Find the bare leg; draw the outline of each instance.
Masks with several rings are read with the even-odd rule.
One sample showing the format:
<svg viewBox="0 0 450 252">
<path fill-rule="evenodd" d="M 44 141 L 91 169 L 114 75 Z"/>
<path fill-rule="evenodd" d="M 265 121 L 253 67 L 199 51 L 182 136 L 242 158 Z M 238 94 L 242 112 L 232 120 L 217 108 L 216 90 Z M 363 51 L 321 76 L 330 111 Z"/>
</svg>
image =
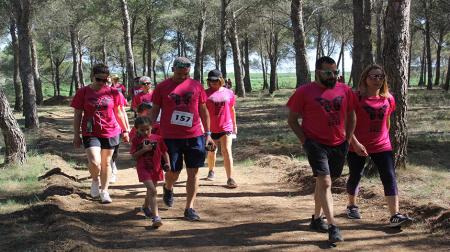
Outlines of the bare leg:
<svg viewBox="0 0 450 252">
<path fill-rule="evenodd" d="M 194 203 L 198 189 L 198 168 L 187 168 L 187 175 L 188 175 L 186 188 L 187 196 L 186 204 L 186 208 L 193 208 Z"/>
<path fill-rule="evenodd" d="M 147 193 L 144 204 L 144 207 L 150 207 L 151 210 L 153 214 L 153 216 L 159 216 L 159 214 L 156 197 L 157 196 L 157 192 L 156 188 L 154 184 L 151 180 L 148 180 L 143 182 L 147 189 Z"/>
<path fill-rule="evenodd" d="M 101 188 L 103 191 L 107 191 L 109 186 L 109 182 L 111 173 L 111 159 L 114 152 L 114 149 L 102 149 L 101 152 L 101 169 L 100 174 Z"/>
<path fill-rule="evenodd" d="M 317 176 L 316 179 L 317 186 L 316 188 L 317 198 L 319 201 L 322 207 L 324 213 L 327 219 L 328 224 L 332 224 L 335 225 L 333 204 L 333 200 L 331 192 L 331 177 L 328 175 L 324 176 Z"/>
<path fill-rule="evenodd" d="M 175 182 L 177 181 L 180 173 L 181 172 L 177 172 L 169 171 L 165 173 L 165 183 L 164 187 L 167 189 L 172 190 Z"/>
<path fill-rule="evenodd" d="M 314 199 L 315 203 L 314 218 L 319 218 L 322 214 L 322 208 L 321 203 L 318 197 L 318 183 L 316 179 L 315 186 Z"/>
<path fill-rule="evenodd" d="M 85 150 L 87 156 L 88 162 L 88 167 L 91 177 L 93 181 L 98 181 L 101 168 L 101 148 L 99 147 L 90 147 Z"/>
<path fill-rule="evenodd" d="M 221 152 L 223 157 L 225 170 L 227 175 L 228 179 L 232 177 L 233 166 L 232 149 L 232 140 L 231 136 L 230 136 L 225 135 L 220 138 Z"/>
<path fill-rule="evenodd" d="M 352 195 L 348 194 L 348 206 L 356 206 L 356 203 L 357 195 Z"/>
<path fill-rule="evenodd" d="M 386 196 L 386 199 L 391 216 L 399 212 L 399 200 L 398 195 L 394 195 L 396 196 Z"/>
</svg>

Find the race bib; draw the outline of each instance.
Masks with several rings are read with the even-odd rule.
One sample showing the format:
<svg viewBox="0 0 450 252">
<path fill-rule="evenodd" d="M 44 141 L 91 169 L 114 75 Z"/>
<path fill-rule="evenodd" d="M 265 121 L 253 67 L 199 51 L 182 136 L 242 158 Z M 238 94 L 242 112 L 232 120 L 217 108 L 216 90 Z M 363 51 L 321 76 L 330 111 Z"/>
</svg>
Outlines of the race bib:
<svg viewBox="0 0 450 252">
<path fill-rule="evenodd" d="M 192 127 L 193 115 L 192 113 L 184 112 L 175 110 L 172 115 L 171 120 L 171 124 L 189 127 Z"/>
</svg>

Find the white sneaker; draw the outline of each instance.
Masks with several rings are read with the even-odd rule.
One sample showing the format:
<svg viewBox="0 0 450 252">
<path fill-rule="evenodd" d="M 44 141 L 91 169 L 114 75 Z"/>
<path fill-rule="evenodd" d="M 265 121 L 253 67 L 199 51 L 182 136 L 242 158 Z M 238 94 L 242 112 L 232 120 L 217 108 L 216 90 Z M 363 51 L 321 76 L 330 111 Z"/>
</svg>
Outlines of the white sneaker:
<svg viewBox="0 0 450 252">
<path fill-rule="evenodd" d="M 91 196 L 94 198 L 98 197 L 100 195 L 99 186 L 99 181 L 92 181 L 90 191 Z"/>
<path fill-rule="evenodd" d="M 112 202 L 112 198 L 111 200 L 109 193 L 107 191 L 104 191 L 100 192 L 100 194 L 101 202 L 105 204 L 110 203 Z"/>
<path fill-rule="evenodd" d="M 117 171 L 118 173 L 117 168 L 115 162 L 111 162 L 112 172 L 111 171 L 110 183 L 115 183 L 117 180 Z"/>
</svg>

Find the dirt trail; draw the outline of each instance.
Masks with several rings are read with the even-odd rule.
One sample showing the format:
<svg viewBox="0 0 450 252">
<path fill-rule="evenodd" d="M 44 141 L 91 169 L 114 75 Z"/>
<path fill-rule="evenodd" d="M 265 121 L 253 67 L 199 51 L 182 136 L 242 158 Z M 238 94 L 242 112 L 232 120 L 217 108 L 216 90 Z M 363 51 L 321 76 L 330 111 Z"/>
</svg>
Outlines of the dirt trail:
<svg viewBox="0 0 450 252">
<path fill-rule="evenodd" d="M 77 193 L 64 196 L 51 196 L 39 207 L 8 216 L 1 216 L 0 223 L 3 229 L 0 233 L 3 237 L 0 247 L 12 250 L 29 250 L 33 248 L 40 250 L 63 250 L 86 251 L 107 250 L 168 251 L 317 251 L 329 248 L 326 234 L 311 232 L 308 227 L 313 207 L 313 200 L 310 194 L 303 193 L 293 186 L 281 182 L 285 172 L 271 167 L 249 166 L 236 165 L 235 177 L 240 187 L 233 189 L 224 188 L 226 177 L 221 162 L 217 165 L 215 182 L 203 180 L 207 173 L 206 167 L 200 170 L 200 187 L 195 206 L 202 219 L 198 222 L 189 222 L 182 219 L 185 200 L 185 186 L 186 176 L 184 170 L 175 188 L 175 205 L 169 209 L 165 207 L 161 199 L 162 187 L 158 187 L 158 201 L 164 225 L 156 231 L 150 227 L 151 223 L 138 209 L 142 204 L 145 193 L 144 187 L 138 183 L 136 173 L 127 151 L 128 146 L 124 145 L 121 148 L 118 182 L 112 185 L 110 191 L 113 200 L 113 204 L 103 205 L 88 196 L 90 182 L 87 171 L 62 168 L 67 174 L 78 177 L 81 182 L 73 182 L 87 194 Z M 401 231 L 385 227 L 387 216 L 382 220 L 373 216 L 383 215 L 387 210 L 374 208 L 373 213 L 369 205 L 364 205 L 363 220 L 348 220 L 343 213 L 346 204 L 342 194 L 335 198 L 335 210 L 345 241 L 332 249 L 342 251 L 421 251 L 433 249 L 435 251 L 449 251 L 449 241 L 441 238 L 432 236 L 423 230 L 412 227 Z M 70 145 L 70 110 L 61 110 L 60 114 L 52 111 L 54 120 L 47 119 L 40 146 L 43 150 L 60 154 L 66 159 L 71 159 L 83 165 L 84 161 L 81 149 L 74 153 Z"/>
</svg>

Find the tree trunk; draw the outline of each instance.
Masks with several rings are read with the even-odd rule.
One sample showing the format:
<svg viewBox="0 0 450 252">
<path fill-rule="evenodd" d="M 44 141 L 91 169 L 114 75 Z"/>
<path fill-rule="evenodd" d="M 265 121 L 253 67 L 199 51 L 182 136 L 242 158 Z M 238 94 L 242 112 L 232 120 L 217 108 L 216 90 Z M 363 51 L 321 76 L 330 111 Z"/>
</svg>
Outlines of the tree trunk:
<svg viewBox="0 0 450 252">
<path fill-rule="evenodd" d="M 396 109 L 391 118 L 391 140 L 393 144 L 395 165 L 396 168 L 406 168 L 407 148 L 408 139 L 407 116 L 407 74 L 408 54 L 408 45 L 410 38 L 409 28 L 410 14 L 410 0 L 405 0 L 401 1 L 389 1 L 386 12 L 385 19 L 385 34 L 383 50 L 384 62 L 384 67 L 392 90 L 395 95 L 396 103 Z"/>
<path fill-rule="evenodd" d="M 80 86 L 83 87 L 85 86 L 84 78 L 83 63 L 82 57 L 83 57 L 82 43 L 79 37 L 78 38 L 77 42 L 78 46 L 78 55 L 79 59 L 78 62 L 79 76 L 80 82 Z M 106 65 L 106 61 L 104 61 L 105 63 Z"/>
<path fill-rule="evenodd" d="M 102 44 L 102 48 L 101 46 L 102 52 L 102 62 L 105 64 L 107 64 L 107 57 L 106 42 L 106 37 L 103 37 Z"/>
<path fill-rule="evenodd" d="M 73 94 L 73 88 L 74 86 L 77 91 L 81 86 L 79 75 L 78 53 L 78 45 L 77 41 L 78 41 L 79 32 L 74 25 L 70 25 L 70 39 L 72 51 L 72 77 L 70 94 L 68 95 L 72 96 Z"/>
<path fill-rule="evenodd" d="M 345 83 L 345 59 L 344 61 L 345 57 L 345 45 L 346 43 L 343 36 L 342 38 L 342 42 L 341 46 L 342 56 L 341 68 L 342 74 L 341 72 L 342 76 L 342 82 Z"/>
<path fill-rule="evenodd" d="M 273 31 L 273 38 L 271 44 L 272 51 L 269 55 L 269 60 L 271 69 L 270 72 L 269 93 L 269 94 L 273 94 L 273 93 L 277 88 L 277 71 L 278 55 L 279 35 L 279 31 Z"/>
<path fill-rule="evenodd" d="M 316 44 L 316 62 L 322 55 L 322 28 L 323 18 L 322 14 L 319 13 L 316 22 L 317 37 Z"/>
<path fill-rule="evenodd" d="M 445 83 L 443 89 L 447 92 L 448 92 L 450 84 L 450 56 L 449 56 L 447 64 L 447 71 Z"/>
<path fill-rule="evenodd" d="M 11 15 L 10 20 L 10 33 L 12 41 L 11 43 L 13 52 L 13 82 L 15 94 L 15 99 L 14 110 L 17 111 L 22 111 L 23 107 L 22 93 L 22 89 L 20 81 L 19 70 L 19 47 L 17 35 L 16 30 L 16 23 L 15 19 L 13 15 Z"/>
<path fill-rule="evenodd" d="M 201 77 L 201 73 L 202 65 L 201 67 L 203 52 L 204 42 L 206 27 L 205 23 L 206 19 L 206 3 L 203 1 L 201 1 L 201 5 L 200 16 L 198 20 L 197 32 L 196 47 L 196 52 L 194 70 L 194 79 L 199 81 L 202 82 Z"/>
<path fill-rule="evenodd" d="M 54 91 L 53 95 L 54 97 L 57 96 L 57 92 L 55 78 L 55 69 L 54 62 L 53 49 L 51 39 L 51 35 L 49 31 L 47 39 L 48 52 L 50 54 L 48 55 L 50 63 L 51 75 L 52 83 Z"/>
<path fill-rule="evenodd" d="M 424 86 L 425 86 L 425 81 L 426 67 L 426 48 L 425 35 L 424 37 L 424 41 L 423 45 L 421 61 L 420 76 L 418 85 L 419 87 Z"/>
<path fill-rule="evenodd" d="M 131 41 L 130 24 L 130 20 L 128 12 L 127 0 L 121 0 L 122 15 L 123 21 L 123 26 L 124 38 L 126 57 L 126 65 L 127 71 L 128 85 L 132 84 L 133 82 L 135 70 L 134 67 L 134 60 L 132 46 Z"/>
<path fill-rule="evenodd" d="M 244 48 L 243 53 L 244 51 L 243 63 L 244 71 L 245 75 L 243 80 L 244 82 L 244 88 L 246 93 L 251 92 L 252 90 L 250 75 L 250 69 L 249 50 L 249 43 L 248 34 L 245 35 L 244 44 Z"/>
<path fill-rule="evenodd" d="M 23 164 L 26 159 L 26 144 L 24 136 L 10 108 L 9 104 L 5 95 L 2 88 L 0 88 L 0 128 L 4 138 L 5 150 L 5 158 L 4 163 L 7 164 L 14 163 Z"/>
<path fill-rule="evenodd" d="M 354 28 L 353 37 L 352 66 L 352 71 L 353 87 L 357 86 L 359 82 L 360 76 L 365 67 L 373 63 L 371 33 L 371 0 L 353 0 L 353 10 Z"/>
<path fill-rule="evenodd" d="M 430 20 L 430 8 L 431 8 L 430 4 L 427 4 L 428 0 L 424 0 L 426 1 L 423 1 L 425 13 L 425 33 L 426 43 L 427 63 L 427 90 L 432 90 L 432 73 L 431 44 Z"/>
<path fill-rule="evenodd" d="M 303 10 L 302 12 L 303 4 L 303 0 L 291 0 L 291 16 L 292 28 L 294 36 L 294 43 L 296 66 L 296 88 L 303 84 L 311 81 L 311 78 L 307 59 L 306 55 L 305 40 L 305 35 L 303 21 Z"/>
<path fill-rule="evenodd" d="M 226 46 L 227 40 L 227 22 L 228 24 L 227 17 L 227 9 L 229 2 L 229 0 L 221 0 L 221 8 L 220 39 L 220 70 L 222 73 L 224 79 L 226 79 L 227 75 L 226 67 L 227 53 Z"/>
<path fill-rule="evenodd" d="M 436 62 L 435 67 L 436 65 L 436 69 L 435 76 L 436 74 L 434 85 L 437 86 L 440 84 L 440 74 L 441 56 L 441 52 L 444 36 L 444 31 L 442 30 L 439 31 L 439 36 L 437 46 L 436 58 Z"/>
<path fill-rule="evenodd" d="M 61 84 L 60 71 L 60 66 L 63 61 L 64 60 L 59 61 L 56 59 L 54 63 L 55 67 L 55 78 L 56 92 L 57 94 L 55 95 L 59 96 L 61 95 L 60 88 Z"/>
<path fill-rule="evenodd" d="M 228 30 L 230 44 L 231 44 L 233 55 L 233 60 L 235 79 L 235 89 L 237 96 L 241 97 L 245 97 L 245 92 L 241 71 L 241 61 L 238 37 L 235 17 L 235 13 L 233 12 L 232 11 L 231 15 L 229 31 Z"/>
<path fill-rule="evenodd" d="M 375 62 L 378 64 L 382 64 L 383 60 L 382 55 L 382 42 L 383 44 L 382 38 L 383 18 L 383 0 L 379 1 L 381 0 L 377 1 L 376 14 L 376 58 Z"/>
<path fill-rule="evenodd" d="M 146 75 L 147 65 L 146 67 L 147 60 L 146 58 L 147 52 L 146 53 L 147 48 L 147 41 L 144 37 L 143 41 L 142 56 L 142 61 L 143 65 L 142 70 L 142 75 L 144 76 L 148 76 Z"/>
<path fill-rule="evenodd" d="M 23 110 L 25 118 L 25 127 L 29 129 L 39 128 L 39 123 L 36 105 L 36 94 L 35 90 L 30 51 L 31 37 L 31 0 L 23 0 L 21 1 L 13 1 L 17 24 L 19 47 L 19 61 L 20 75 L 22 84 L 24 101 L 23 104 Z"/>
<path fill-rule="evenodd" d="M 147 75 L 151 78 L 153 77 L 152 70 L 152 52 L 153 48 L 152 43 L 152 27 L 151 22 L 152 24 L 152 19 L 150 16 L 146 18 L 146 38 L 147 44 L 146 42 L 147 48 L 146 50 L 147 54 Z"/>
<path fill-rule="evenodd" d="M 31 52 L 32 66 L 33 72 L 34 84 L 36 92 L 36 104 L 41 105 L 43 101 L 43 97 L 42 84 L 40 77 L 39 71 L 38 58 L 35 44 L 35 40 L 33 37 L 32 32 L 30 37 L 31 41 L 30 46 Z"/>
<path fill-rule="evenodd" d="M 262 88 L 263 90 L 268 89 L 268 85 L 267 78 L 266 70 L 265 59 L 263 51 L 262 38 L 260 38 L 259 41 L 259 52 L 260 56 L 261 64 L 263 79 L 263 84 Z"/>
</svg>

